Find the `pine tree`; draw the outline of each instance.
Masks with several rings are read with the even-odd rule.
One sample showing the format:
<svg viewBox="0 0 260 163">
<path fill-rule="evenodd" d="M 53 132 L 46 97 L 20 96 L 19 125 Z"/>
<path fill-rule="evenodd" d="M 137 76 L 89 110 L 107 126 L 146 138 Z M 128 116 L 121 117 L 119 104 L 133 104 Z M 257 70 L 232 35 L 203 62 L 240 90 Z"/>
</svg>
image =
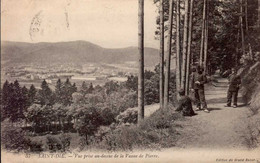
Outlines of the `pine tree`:
<svg viewBox="0 0 260 163">
<path fill-rule="evenodd" d="M 3 86 L 2 93 L 2 105 L 5 106 L 7 105 L 8 101 L 8 100 L 10 97 L 9 98 L 10 89 L 10 85 L 8 81 L 6 80 Z"/>
<path fill-rule="evenodd" d="M 29 90 L 24 86 L 21 91 L 22 92 L 22 96 L 21 99 L 22 97 L 22 102 L 23 112 L 26 112 L 27 108 L 30 106 L 29 99 L 29 95 L 28 97 L 29 93 Z"/>
<path fill-rule="evenodd" d="M 199 62 L 200 66 L 204 65 L 203 64 L 203 55 L 205 44 L 204 46 L 205 41 L 204 43 L 205 35 L 205 27 L 206 11 L 206 0 L 204 0 L 203 3 L 203 18 L 202 22 L 203 20 L 202 24 L 201 39 L 200 53 Z"/>
<path fill-rule="evenodd" d="M 3 88 L 1 92 L 1 119 L 2 121 L 7 118 L 8 118 L 9 106 L 11 91 L 9 81 L 8 83 L 7 79 L 3 85 Z"/>
<path fill-rule="evenodd" d="M 160 108 L 163 108 L 164 105 L 163 104 L 164 100 L 163 102 L 164 93 L 163 95 L 164 91 L 164 0 L 160 0 L 160 85 L 159 89 L 160 95 Z"/>
<path fill-rule="evenodd" d="M 205 27 L 204 32 L 205 32 L 204 36 L 205 34 L 204 43 L 204 62 L 202 63 L 204 63 L 203 67 L 204 65 L 204 70 L 205 74 L 207 73 L 207 69 L 208 57 L 208 22 L 209 8 L 209 4 L 208 0 L 206 0 L 206 12 L 205 23 Z"/>
<path fill-rule="evenodd" d="M 23 106 L 22 93 L 20 85 L 18 81 L 16 79 L 15 82 L 10 84 L 9 96 L 8 100 L 8 104 L 6 110 L 7 108 L 7 116 L 12 123 L 18 121 L 24 117 L 23 114 Z"/>
<path fill-rule="evenodd" d="M 76 83 L 73 83 L 72 88 L 72 93 L 73 93 L 77 92 L 77 88 Z"/>
<path fill-rule="evenodd" d="M 31 106 L 34 102 L 35 104 L 36 95 L 37 91 L 34 85 L 32 84 L 30 87 L 28 94 L 28 96 L 29 106 Z"/>
<path fill-rule="evenodd" d="M 182 58 L 183 56 L 182 60 L 182 64 L 181 69 L 182 67 L 181 77 L 182 87 L 185 91 L 186 79 L 186 75 L 189 75 L 187 74 L 186 73 L 187 55 L 188 38 L 188 24 L 189 20 L 187 19 L 189 19 L 188 15 L 189 9 L 189 0 L 185 0 L 185 11 L 184 26 L 183 39 L 183 43 Z"/>
<path fill-rule="evenodd" d="M 180 0 L 176 0 L 176 90 L 178 93 L 181 87 L 181 62 L 180 57 L 181 59 L 180 48 Z M 179 99 L 179 96 L 177 92 L 177 99 Z"/>
<path fill-rule="evenodd" d="M 72 92 L 73 94 L 72 90 L 72 86 L 71 83 L 67 77 L 67 80 L 66 80 L 62 89 L 63 99 L 63 104 L 66 106 L 71 104 L 72 102 Z"/>
<path fill-rule="evenodd" d="M 93 85 L 94 84 L 90 83 L 87 93 L 93 93 L 94 89 Z"/>
<path fill-rule="evenodd" d="M 41 88 L 38 93 L 38 99 L 39 103 L 43 106 L 44 105 L 52 105 L 54 102 L 53 95 L 51 90 L 48 85 L 46 81 L 44 80 L 41 85 Z"/>
<path fill-rule="evenodd" d="M 240 27 L 241 37 L 242 51 L 242 55 L 245 55 L 245 44 L 244 33 L 244 29 L 243 14 L 244 14 L 243 9 L 243 4 L 244 6 L 243 1 L 244 0 L 240 0 L 240 17 L 239 21 Z"/>
<path fill-rule="evenodd" d="M 166 63 L 166 67 L 164 89 L 164 108 L 166 108 L 168 107 L 169 97 L 169 88 L 170 72 L 170 66 L 172 65 L 170 65 L 172 49 L 172 31 L 173 15 L 173 0 L 169 0 L 170 5 L 169 8 L 169 20 L 168 39 L 167 50 Z"/>
<path fill-rule="evenodd" d="M 188 96 L 189 92 L 190 78 L 190 65 L 192 64 L 191 62 L 191 58 L 194 58 L 190 55 L 192 55 L 191 50 L 192 39 L 193 23 L 193 4 L 194 0 L 191 0 L 190 2 L 189 19 L 189 30 L 188 39 L 187 54 L 186 75 L 186 81 L 185 86 L 186 84 L 185 88 L 186 88 L 185 92 Z"/>
<path fill-rule="evenodd" d="M 59 78 L 56 83 L 55 90 L 55 92 L 56 102 L 61 104 L 63 100 L 63 96 L 62 91 L 63 84 Z"/>
<path fill-rule="evenodd" d="M 87 94 L 88 88 L 88 87 L 85 81 L 83 81 L 82 84 L 80 92 L 85 96 Z"/>
</svg>

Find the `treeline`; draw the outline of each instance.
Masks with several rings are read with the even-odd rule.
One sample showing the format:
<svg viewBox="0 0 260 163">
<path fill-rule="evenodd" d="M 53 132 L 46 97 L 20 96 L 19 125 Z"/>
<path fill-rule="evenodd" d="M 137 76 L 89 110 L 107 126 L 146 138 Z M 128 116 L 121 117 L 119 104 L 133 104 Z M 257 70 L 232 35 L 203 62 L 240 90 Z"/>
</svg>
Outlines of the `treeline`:
<svg viewBox="0 0 260 163">
<path fill-rule="evenodd" d="M 107 82 L 102 86 L 98 85 L 93 87 L 92 83 L 89 84 L 83 82 L 81 86 L 77 87 L 75 83 L 72 85 L 68 78 L 64 83 L 59 79 L 56 83 L 55 90 L 51 90 L 47 82 L 44 79 L 39 90 L 33 85 L 28 89 L 25 87 L 21 87 L 17 80 L 13 83 L 6 81 L 3 86 L 1 94 L 1 106 L 1 121 L 7 120 L 15 124 L 15 122 L 23 122 L 24 130 L 26 128 L 34 133 L 38 133 L 42 134 L 53 133 L 60 131 L 67 132 L 69 131 L 78 133 L 85 136 L 92 135 L 97 130 L 99 126 L 106 126 L 116 122 L 116 117 L 128 108 L 132 108 L 137 106 L 137 76 L 130 75 L 126 82 L 119 83 L 112 81 Z M 155 71 L 145 71 L 145 104 L 159 103 L 159 75 L 158 66 L 156 66 Z M 172 74 L 173 78 L 170 84 L 170 93 L 171 101 L 174 101 L 174 87 L 174 74 Z"/>
</svg>

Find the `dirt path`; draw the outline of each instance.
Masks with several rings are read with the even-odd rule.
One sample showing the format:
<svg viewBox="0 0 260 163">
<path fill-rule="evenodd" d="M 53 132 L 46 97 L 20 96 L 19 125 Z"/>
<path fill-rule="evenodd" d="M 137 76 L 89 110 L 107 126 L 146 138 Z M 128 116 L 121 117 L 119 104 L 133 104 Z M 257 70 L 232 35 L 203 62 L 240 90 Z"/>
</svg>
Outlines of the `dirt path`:
<svg viewBox="0 0 260 163">
<path fill-rule="evenodd" d="M 228 107 L 223 107 L 226 103 L 227 89 L 227 79 L 219 78 L 217 83 L 213 83 L 209 85 L 205 88 L 206 99 L 210 113 L 206 113 L 202 111 L 196 111 L 197 115 L 191 117 L 187 117 L 182 121 L 175 122 L 182 126 L 176 129 L 179 133 L 179 138 L 175 147 L 173 148 L 184 148 L 193 149 L 201 148 L 206 149 L 210 148 L 217 149 L 248 149 L 250 144 L 250 135 L 251 133 L 248 128 L 249 124 L 249 118 L 252 114 L 248 108 L 242 103 L 242 99 L 240 93 L 238 100 L 238 108 Z M 159 104 L 155 104 L 151 105 L 145 106 L 145 117 L 148 117 L 159 108 Z"/>
<path fill-rule="evenodd" d="M 237 108 L 229 107 L 223 107 L 226 103 L 227 81 L 226 79 L 219 79 L 219 83 L 215 83 L 214 86 L 208 86 L 205 91 L 206 95 L 206 99 L 208 104 L 208 108 L 210 111 L 210 113 L 206 113 L 202 111 L 198 111 L 196 116 L 191 117 L 187 117 L 184 121 L 176 122 L 184 126 L 177 129 L 180 134 L 180 138 L 176 146 L 178 148 L 211 148 L 218 149 L 225 148 L 244 149 L 248 148 L 247 138 L 249 137 L 248 124 L 248 116 L 251 114 L 248 108 L 244 106 L 241 100 L 241 96 L 239 99 Z"/>
</svg>

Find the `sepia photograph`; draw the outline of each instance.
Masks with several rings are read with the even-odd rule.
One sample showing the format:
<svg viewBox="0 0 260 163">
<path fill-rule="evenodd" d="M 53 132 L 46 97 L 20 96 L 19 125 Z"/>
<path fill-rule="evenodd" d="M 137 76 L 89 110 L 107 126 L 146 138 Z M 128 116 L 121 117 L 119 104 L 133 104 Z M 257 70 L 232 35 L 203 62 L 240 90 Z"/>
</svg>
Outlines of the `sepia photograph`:
<svg viewBox="0 0 260 163">
<path fill-rule="evenodd" d="M 146 162 L 211 163 L 235 162 L 260 163 L 260 0 L 1 0 L 1 87 L 0 91 L 1 109 L 1 163 L 87 162 Z"/>
</svg>

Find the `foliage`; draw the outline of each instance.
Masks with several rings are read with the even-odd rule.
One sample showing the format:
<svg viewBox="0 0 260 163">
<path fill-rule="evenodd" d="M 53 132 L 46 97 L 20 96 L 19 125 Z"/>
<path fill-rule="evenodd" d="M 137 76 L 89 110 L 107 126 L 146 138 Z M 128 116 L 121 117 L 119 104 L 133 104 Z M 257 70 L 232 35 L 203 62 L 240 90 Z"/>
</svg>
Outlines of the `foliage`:
<svg viewBox="0 0 260 163">
<path fill-rule="evenodd" d="M 260 80 L 260 74 L 259 70 L 260 66 L 259 62 L 256 62 L 254 65 L 249 67 L 250 68 L 245 68 L 244 72 L 242 74 L 242 88 L 241 90 L 244 102 L 247 103 L 252 99 L 252 95 L 255 93 L 256 89 L 259 84 Z"/>
<path fill-rule="evenodd" d="M 258 112 L 260 105 L 260 82 L 259 84 L 258 82 L 257 87 L 254 92 L 251 98 L 250 105 L 250 107 L 254 114 L 258 113 Z"/>
<path fill-rule="evenodd" d="M 1 145 L 4 149 L 9 150 L 19 151 L 24 150 L 28 150 L 30 142 L 28 138 L 26 138 L 26 134 L 25 131 L 22 130 L 22 128 L 14 126 L 9 122 L 7 120 L 2 122 L 1 123 Z"/>
<path fill-rule="evenodd" d="M 101 112 L 100 114 L 102 118 L 102 125 L 109 125 L 113 123 L 114 121 L 115 123 L 115 118 L 117 114 L 111 109 L 109 108 L 104 108 L 100 110 L 102 111 Z"/>
<path fill-rule="evenodd" d="M 125 110 L 126 111 L 120 113 L 116 118 L 116 122 L 119 124 L 127 123 L 131 123 L 136 124 L 137 122 L 137 118 L 138 112 L 137 108 L 129 108 Z"/>
<path fill-rule="evenodd" d="M 108 81 L 110 82 L 106 82 L 104 86 L 105 90 L 106 90 L 106 94 L 108 94 L 108 95 L 118 90 L 119 89 L 119 85 L 118 82 L 112 81 Z"/>
<path fill-rule="evenodd" d="M 159 65 L 156 65 L 154 71 L 147 71 L 147 69 L 144 73 L 144 79 L 145 77 L 144 84 L 144 94 L 145 104 L 148 105 L 159 102 Z M 128 78 L 125 84 L 128 89 L 132 90 L 137 92 L 137 87 L 138 83 L 137 76 L 130 75 L 132 76 L 128 76 Z M 171 72 L 170 77 L 170 85 L 169 90 L 170 100 L 171 102 L 175 101 L 175 73 L 173 72 Z"/>
<path fill-rule="evenodd" d="M 34 129 L 35 132 L 37 128 L 38 129 L 41 131 L 40 129 L 45 127 L 46 126 L 50 126 L 51 122 L 53 119 L 53 111 L 51 107 L 46 105 L 44 106 L 42 106 L 38 104 L 34 104 L 28 108 L 28 110 L 25 115 L 28 122 L 32 122 L 32 125 Z"/>
<path fill-rule="evenodd" d="M 67 134 L 61 134 L 58 138 L 54 136 L 49 135 L 49 136 L 46 137 L 47 141 L 46 142 L 48 146 L 48 149 L 52 152 L 61 151 L 63 152 L 68 150 L 70 146 L 71 137 Z"/>
<path fill-rule="evenodd" d="M 22 89 L 20 86 L 19 82 L 17 80 L 13 83 L 10 83 L 7 81 L 4 83 L 2 92 L 2 105 L 2 112 L 3 114 L 1 118 L 3 120 L 7 118 L 12 122 L 16 122 L 22 120 L 20 119 L 24 119 L 24 110 L 25 112 L 27 105 L 28 107 L 28 99 L 26 95 L 28 94 L 27 92 L 28 90 L 24 88 Z"/>
<path fill-rule="evenodd" d="M 157 149 L 161 147 L 169 147 L 174 146 L 176 138 L 176 132 L 174 128 L 175 127 L 174 122 L 182 117 L 180 114 L 176 114 L 171 111 L 172 110 L 164 111 L 159 110 L 155 112 L 152 116 L 146 119 L 138 126 L 129 124 L 130 125 L 125 125 L 122 123 L 121 125 L 113 127 L 113 125 L 109 128 L 103 129 L 106 134 L 102 138 L 98 144 L 94 144 L 95 147 L 103 149 L 112 150 L 122 150 L 126 151 L 135 149 L 137 148 L 142 149 L 146 149 L 150 148 L 153 149 Z"/>
<path fill-rule="evenodd" d="M 30 141 L 29 145 L 31 153 L 32 152 L 42 152 L 44 150 L 43 147 L 43 143 L 38 141 Z"/>
<path fill-rule="evenodd" d="M 78 131 L 80 135 L 84 135 L 86 138 L 86 140 L 88 140 L 88 136 L 90 136 L 94 134 L 94 133 L 97 129 L 102 123 L 102 118 L 96 108 L 92 107 L 88 107 L 84 106 L 79 108 L 78 109 L 77 115 L 78 119 L 74 125 L 73 127 Z"/>
<path fill-rule="evenodd" d="M 133 75 L 131 75 L 127 77 L 126 86 L 128 89 L 135 91 L 137 91 L 138 84 L 137 86 L 138 81 L 138 77 Z"/>
<path fill-rule="evenodd" d="M 59 78 L 56 83 L 55 90 L 56 102 L 58 103 L 62 103 L 63 99 L 62 94 L 63 93 L 62 90 L 63 84 Z"/>
<path fill-rule="evenodd" d="M 37 90 L 36 89 L 34 85 L 31 85 L 28 93 L 29 106 L 33 104 L 34 102 L 35 104 Z"/>
<path fill-rule="evenodd" d="M 54 100 L 54 95 L 52 91 L 49 87 L 47 82 L 44 80 L 41 85 L 41 89 L 38 91 L 37 98 L 38 103 L 42 106 L 45 105 L 53 105 L 55 101 Z"/>
</svg>

